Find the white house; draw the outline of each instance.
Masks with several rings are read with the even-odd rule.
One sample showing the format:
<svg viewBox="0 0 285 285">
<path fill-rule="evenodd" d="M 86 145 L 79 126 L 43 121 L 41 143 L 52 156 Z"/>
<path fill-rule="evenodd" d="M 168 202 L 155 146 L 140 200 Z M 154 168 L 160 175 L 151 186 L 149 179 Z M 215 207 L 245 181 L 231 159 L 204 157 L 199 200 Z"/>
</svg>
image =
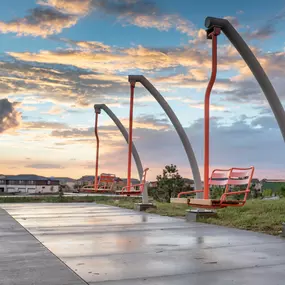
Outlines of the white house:
<svg viewBox="0 0 285 285">
<path fill-rule="evenodd" d="M 59 192 L 59 181 L 50 178 L 34 175 L 0 175 L 0 193 L 25 193 L 29 194 L 42 193 L 55 193 Z"/>
</svg>

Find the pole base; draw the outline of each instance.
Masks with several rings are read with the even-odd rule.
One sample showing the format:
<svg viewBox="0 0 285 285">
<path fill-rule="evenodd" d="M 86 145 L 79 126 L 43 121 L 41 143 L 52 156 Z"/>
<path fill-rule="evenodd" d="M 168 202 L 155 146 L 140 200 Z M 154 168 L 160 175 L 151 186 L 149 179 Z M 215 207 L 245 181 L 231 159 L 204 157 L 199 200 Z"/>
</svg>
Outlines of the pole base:
<svg viewBox="0 0 285 285">
<path fill-rule="evenodd" d="M 150 208 L 152 208 L 156 209 L 157 207 L 157 206 L 151 203 L 135 203 L 134 209 L 137 211 L 145 211 Z"/>
<path fill-rule="evenodd" d="M 281 236 L 285 238 L 285 223 L 282 223 L 283 227 L 282 231 Z"/>
<path fill-rule="evenodd" d="M 197 222 L 199 218 L 203 217 L 207 218 L 208 217 L 216 217 L 217 215 L 218 214 L 214 211 L 212 210 L 198 209 L 200 210 L 195 209 L 197 210 L 187 210 L 185 215 L 187 223 L 188 222 Z"/>
</svg>

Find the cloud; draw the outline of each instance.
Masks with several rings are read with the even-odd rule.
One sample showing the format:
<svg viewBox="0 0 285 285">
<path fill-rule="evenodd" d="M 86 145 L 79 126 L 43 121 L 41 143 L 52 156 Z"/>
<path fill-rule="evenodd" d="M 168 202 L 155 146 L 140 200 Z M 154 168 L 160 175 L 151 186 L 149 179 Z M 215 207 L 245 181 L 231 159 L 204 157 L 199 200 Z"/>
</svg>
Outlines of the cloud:
<svg viewBox="0 0 285 285">
<path fill-rule="evenodd" d="M 111 76 L 101 74 L 98 78 L 86 79 L 80 76 L 91 74 L 94 75 L 99 74 L 86 71 L 82 69 L 76 69 L 69 66 L 52 65 L 44 63 L 39 64 L 32 62 L 24 62 L 15 60 L 12 62 L 0 62 L 1 72 L 0 83 L 0 97 L 12 97 L 27 104 L 39 104 L 45 102 L 50 102 L 63 105 L 70 109 L 71 105 L 77 108 L 82 107 L 87 108 L 96 103 L 103 103 L 105 95 L 120 94 L 125 98 L 128 93 L 128 89 L 127 76 L 121 77 L 120 83 Z M 115 103 L 114 100 L 106 100 L 106 104 L 110 102 Z M 125 81 L 125 85 L 121 87 L 122 81 Z"/>
<path fill-rule="evenodd" d="M 211 104 L 210 106 L 210 110 L 217 111 L 224 111 L 227 109 L 223 106 L 215 104 Z M 196 108 L 204 110 L 204 103 L 199 103 L 201 104 L 190 104 L 188 105 L 192 108 Z"/>
<path fill-rule="evenodd" d="M 223 18 L 227 20 L 236 28 L 240 25 L 238 20 L 237 17 L 231 16 L 226 16 Z"/>
<path fill-rule="evenodd" d="M 79 50 L 96 51 L 104 51 L 106 52 L 111 51 L 111 47 L 101 42 L 95 41 L 79 41 L 73 40 L 66 38 L 59 37 L 55 36 L 49 36 L 49 39 L 56 41 L 65 43 L 70 46 L 73 47 L 79 48 Z"/>
<path fill-rule="evenodd" d="M 257 29 L 252 32 L 249 32 L 245 34 L 245 38 L 249 40 L 257 39 L 258 40 L 263 40 L 271 37 L 276 31 L 273 25 L 274 24 L 269 23 L 268 24 L 264 26 L 261 28 Z"/>
<path fill-rule="evenodd" d="M 15 108 L 15 107 L 17 104 L 9 102 L 8 99 L 0 99 L 0 133 L 3 133 L 8 130 L 18 128 L 20 125 L 21 119 L 21 115 Z"/>
<path fill-rule="evenodd" d="M 36 2 L 41 5 L 49 6 L 55 8 L 63 13 L 78 15 L 83 15 L 88 13 L 90 8 L 91 0 L 40 0 Z"/>
<path fill-rule="evenodd" d="M 79 144 L 94 145 L 95 143 L 94 127 L 86 128 L 75 128 L 68 127 L 52 131 L 50 135 L 54 138 L 62 139 L 65 141 L 60 143 L 56 143 L 56 145 L 64 145 Z M 111 153 L 115 150 L 120 150 L 126 148 L 126 144 L 125 140 L 117 128 L 111 120 L 109 120 L 105 122 L 105 124 L 99 126 L 99 132 L 100 144 L 104 146 L 102 151 L 105 153 Z M 140 136 L 140 132 L 137 130 L 145 130 L 149 129 L 157 130 L 166 131 L 171 128 L 171 126 L 166 118 L 157 118 L 152 115 L 141 115 L 136 117 L 133 123 L 134 134 L 133 137 L 134 140 L 142 139 L 144 138 Z M 126 126 L 128 131 L 128 119 L 126 118 L 121 119 L 122 124 Z"/>
<path fill-rule="evenodd" d="M 264 128 L 269 130 L 272 129 L 278 129 L 279 131 L 279 127 L 277 123 L 275 118 L 271 116 L 262 116 L 255 118 L 251 123 L 251 125 L 255 127 L 259 127 Z"/>
<path fill-rule="evenodd" d="M 129 90 L 129 85 L 126 74 L 143 73 L 155 84 L 158 89 L 171 91 L 175 88 L 188 88 L 198 91 L 204 91 L 208 83 L 209 73 L 211 66 L 211 58 L 208 50 L 190 46 L 165 49 L 161 48 L 147 48 L 140 45 L 132 48 L 108 47 L 108 51 L 101 50 L 97 52 L 92 50 L 71 49 L 51 51 L 41 51 L 37 53 L 23 52 L 25 53 L 13 52 L 8 54 L 13 57 L 13 62 L 6 62 L 1 64 L 2 74 L 0 92 L 6 96 L 10 94 L 37 94 L 39 99 L 68 104 L 73 102 L 78 106 L 89 108 L 95 103 L 105 103 L 114 106 L 120 106 L 127 102 Z M 247 66 L 232 46 L 223 44 L 222 51 L 219 55 L 219 72 L 217 80 L 213 89 L 213 93 L 227 95 L 227 100 L 245 102 L 249 100 L 254 103 L 262 104 L 266 101 Z M 253 47 L 253 51 L 272 80 L 275 88 L 283 99 L 283 95 L 285 68 L 284 51 L 267 54 Z M 143 95 L 147 93 L 143 88 L 136 88 L 136 94 Z M 230 70 L 234 75 L 230 76 L 222 74 Z"/>
<path fill-rule="evenodd" d="M 265 39 L 267 39 L 273 36 L 276 32 L 276 26 L 285 19 L 285 9 L 283 9 L 277 14 L 266 21 L 264 22 L 266 23 L 252 32 L 249 32 L 245 33 L 245 37 L 249 40 L 256 39 L 260 40 Z"/>
<path fill-rule="evenodd" d="M 64 14 L 56 10 L 49 8 L 37 7 L 31 10 L 30 9 L 30 14 L 23 18 L 18 19 L 7 22 L 0 22 L 0 33 L 15 33 L 20 36 L 28 36 L 26 35 L 47 37 L 48 35 L 57 34 L 61 32 L 64 28 L 68 28 L 76 24 L 78 18 L 72 15 Z"/>
<path fill-rule="evenodd" d="M 38 121 L 34 121 L 36 122 L 27 122 L 23 123 L 23 128 L 26 129 L 54 129 L 65 128 L 68 126 L 64 123 L 54 122 Z"/>
<path fill-rule="evenodd" d="M 75 0 L 47 0 L 43 1 L 39 1 L 39 4 L 47 5 L 56 9 L 63 13 L 82 15 L 85 15 L 92 12 L 115 16 L 123 25 L 129 24 L 144 28 L 154 28 L 163 31 L 167 31 L 172 28 L 173 28 L 180 32 L 189 36 L 193 36 L 195 28 L 192 22 L 176 14 L 166 14 L 162 13 L 156 4 L 153 2 L 142 0 L 136 0 L 132 1 L 128 0 L 123 0 L 119 1 L 113 0 L 81 0 L 83 1 Z"/>
<path fill-rule="evenodd" d="M 124 24 L 129 24 L 145 28 L 155 28 L 161 31 L 168 31 L 171 27 L 182 33 L 192 36 L 195 29 L 193 23 L 186 19 L 185 19 L 178 15 L 174 14 L 166 14 L 162 13 L 156 4 L 153 2 L 142 0 L 129 1 L 129 0 L 116 1 L 108 0 L 92 0 L 91 5 L 95 11 L 99 11 L 106 14 L 117 16 L 118 20 Z"/>
<path fill-rule="evenodd" d="M 77 23 L 80 18 L 92 13 L 96 13 L 113 16 L 124 25 L 129 24 L 144 28 L 154 28 L 163 31 L 167 31 L 172 28 L 191 37 L 195 34 L 195 28 L 192 22 L 176 14 L 164 14 L 154 2 L 143 0 L 57 0 L 38 0 L 37 3 L 39 6 L 30 10 L 28 15 L 23 18 L 18 19 L 7 22 L 0 22 L 0 31 L 3 33 L 15 33 L 21 36 L 26 36 L 28 35 L 46 37 L 50 35 L 59 34 L 63 29 L 71 27 Z M 79 42 L 78 45 L 84 48 L 92 48 L 92 43 L 88 44 L 85 42 Z"/>
<path fill-rule="evenodd" d="M 158 15 L 154 14 L 150 15 L 149 14 L 141 15 L 137 15 L 127 14 L 129 15 L 124 15 L 119 18 L 122 22 L 145 28 L 155 28 L 161 31 L 169 31 L 172 27 L 178 31 L 183 34 L 190 36 L 194 36 L 196 30 L 192 22 L 187 20 L 180 17 L 182 16 L 169 14 L 170 15 Z"/>
<path fill-rule="evenodd" d="M 53 164 L 44 163 L 40 164 L 32 164 L 24 166 L 27 168 L 38 169 L 61 169 L 65 168 L 63 167 L 62 166 L 58 164 Z"/>
<path fill-rule="evenodd" d="M 63 114 L 62 113 L 66 111 L 62 108 L 58 106 L 54 106 L 48 111 L 43 113 L 53 115 Z"/>
<path fill-rule="evenodd" d="M 221 118 L 215 118 L 211 117 L 211 167 L 222 166 L 227 167 L 236 166 L 244 167 L 254 165 L 257 173 L 266 169 L 284 169 L 284 162 L 285 156 L 284 147 L 284 143 L 278 128 L 269 117 L 265 118 L 260 118 L 258 123 L 260 127 L 256 128 L 257 121 L 246 122 L 246 118 L 241 118 L 229 125 L 223 125 Z M 141 157 L 147 162 L 147 166 L 151 168 L 159 164 L 162 168 L 165 164 L 174 163 L 186 174 L 190 172 L 187 160 L 182 145 L 178 139 L 174 130 L 170 130 L 166 132 L 160 130 L 138 129 L 136 135 L 141 138 L 136 141 L 136 145 L 140 152 Z M 184 128 L 190 140 L 200 165 L 203 163 L 203 119 L 195 121 L 191 126 Z M 264 152 L 265 148 L 268 151 Z"/>
<path fill-rule="evenodd" d="M 284 172 L 284 162 L 285 156 L 284 147 L 284 143 L 278 129 L 270 116 L 255 118 L 251 118 L 243 116 L 226 125 L 222 123 L 222 117 L 211 117 L 211 169 L 218 167 L 245 167 L 253 165 L 256 167 L 255 176 L 262 178 L 265 172 L 270 175 Z M 174 129 L 143 128 L 139 128 L 134 129 L 135 143 L 145 166 L 150 167 L 151 171 L 150 176 L 154 179 L 164 166 L 171 163 L 175 163 L 184 177 L 191 177 L 192 175 L 186 155 L 182 145 Z M 203 140 L 204 136 L 203 119 L 198 119 L 185 129 L 195 152 L 199 165 L 203 166 Z M 116 148 L 109 148 L 108 151 L 100 156 L 100 161 L 101 169 L 107 169 L 116 173 L 120 172 L 117 167 L 112 167 L 114 161 L 125 161 L 127 156 L 127 149 L 123 140 L 114 144 L 120 147 L 120 151 Z M 201 173 L 203 176 L 203 168 L 201 167 Z M 134 172 L 136 171 L 135 166 L 133 166 Z"/>
<path fill-rule="evenodd" d="M 19 106 L 20 109 L 26 111 L 33 111 L 37 110 L 37 107 L 28 105 L 21 104 L 21 106 Z"/>
<path fill-rule="evenodd" d="M 52 131 L 51 135 L 55 137 L 68 138 L 85 137 L 93 137 L 94 135 L 94 129 L 92 128 L 81 128 L 83 129 L 71 128 L 73 129 L 61 130 L 56 130 Z"/>
<path fill-rule="evenodd" d="M 171 126 L 168 119 L 164 118 L 157 118 L 153 115 L 149 115 L 145 114 L 146 115 L 142 115 L 138 116 L 134 119 L 133 126 L 134 129 L 141 129 L 139 128 L 147 129 L 166 130 L 167 130 L 172 127 Z M 121 122 L 126 126 L 128 126 L 129 122 L 130 121 L 126 118 L 127 119 L 121 119 Z"/>
</svg>

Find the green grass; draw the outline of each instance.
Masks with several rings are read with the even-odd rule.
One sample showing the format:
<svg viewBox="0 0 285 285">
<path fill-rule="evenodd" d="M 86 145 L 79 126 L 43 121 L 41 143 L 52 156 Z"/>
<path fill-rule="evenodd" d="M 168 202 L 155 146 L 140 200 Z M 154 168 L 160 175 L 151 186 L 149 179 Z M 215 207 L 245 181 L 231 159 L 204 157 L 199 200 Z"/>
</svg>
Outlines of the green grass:
<svg viewBox="0 0 285 285">
<path fill-rule="evenodd" d="M 247 230 L 265 233 L 273 235 L 279 235 L 282 230 L 282 223 L 285 222 L 285 198 L 278 200 L 249 200 L 244 207 L 238 208 L 231 207 L 223 209 L 217 210 L 217 217 L 213 218 L 202 218 L 198 221 L 202 222 Z M 0 203 L 28 203 L 43 202 L 52 203 L 93 202 L 107 205 L 116 206 L 129 209 L 134 209 L 134 203 L 142 202 L 140 198 L 122 197 L 87 196 L 75 197 L 65 196 L 61 199 L 57 197 L 40 196 L 36 197 L 0 197 Z M 186 205 L 155 202 L 157 208 L 147 210 L 148 213 L 152 213 L 164 216 L 179 217 L 185 217 L 185 211 L 190 208 Z"/>
<path fill-rule="evenodd" d="M 275 200 L 261 200 L 257 199 L 255 200 L 249 200 L 244 207 L 237 208 L 231 207 L 223 209 L 217 210 L 217 217 L 213 218 L 200 218 L 199 222 L 201 222 L 248 230 L 275 235 L 279 235 L 282 230 L 282 223 L 285 222 L 285 199 Z M 178 217 L 185 217 L 185 211 L 190 208 L 187 205 L 163 203 L 156 202 L 157 209 L 150 209 L 146 211 L 149 213 L 153 213 L 165 216 Z M 130 209 L 134 209 L 134 201 L 126 198 L 121 200 L 112 200 L 102 201 L 103 204 L 111 205 Z"/>
<path fill-rule="evenodd" d="M 216 218 L 206 218 L 201 219 L 201 222 L 231 227 L 248 230 L 265 233 L 273 235 L 279 235 L 282 230 L 282 225 L 285 221 L 285 199 L 281 199 L 279 200 L 252 200 L 248 201 L 244 207 L 238 208 L 231 207 L 223 209 L 218 210 Z"/>
</svg>

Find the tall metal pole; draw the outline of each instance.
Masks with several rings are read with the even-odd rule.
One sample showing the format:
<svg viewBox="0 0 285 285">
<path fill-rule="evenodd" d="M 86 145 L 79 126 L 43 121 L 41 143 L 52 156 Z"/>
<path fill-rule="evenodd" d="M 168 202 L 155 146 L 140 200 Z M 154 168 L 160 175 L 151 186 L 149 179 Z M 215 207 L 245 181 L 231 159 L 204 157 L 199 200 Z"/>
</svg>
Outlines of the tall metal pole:
<svg viewBox="0 0 285 285">
<path fill-rule="evenodd" d="M 228 20 L 219 18 L 209 17 L 205 18 L 205 25 L 207 28 L 216 27 L 220 27 L 221 29 L 231 42 L 242 57 L 250 69 L 264 93 L 271 108 L 278 124 L 282 135 L 285 142 L 285 111 L 276 92 L 267 75 L 263 69 L 259 62 L 251 50 L 246 43 L 235 29 Z"/>
<path fill-rule="evenodd" d="M 187 135 L 179 120 L 174 112 L 162 95 L 159 92 L 150 82 L 148 79 L 141 75 L 129 75 L 129 82 L 140 82 L 150 93 L 156 100 L 160 105 L 165 112 L 172 123 L 182 143 L 188 158 L 189 163 L 192 170 L 195 187 L 196 190 L 202 190 L 202 185 L 200 173 L 195 155 Z M 202 199 L 201 193 L 197 193 L 197 197 L 201 197 Z"/>
<path fill-rule="evenodd" d="M 128 133 L 126 129 L 119 119 L 118 118 L 112 111 L 110 108 L 109 108 L 104 104 L 95 104 L 94 107 L 95 111 L 97 109 L 104 110 L 109 117 L 111 118 L 118 128 L 125 139 L 125 140 L 128 144 Z M 143 175 L 143 168 L 141 160 L 138 152 L 134 143 L 133 141 L 132 144 L 132 154 L 137 167 L 138 174 L 140 179 L 140 181 L 142 181 Z"/>
<path fill-rule="evenodd" d="M 129 132 L 128 147 L 129 145 L 128 152 L 128 160 L 127 185 L 127 191 L 130 191 L 131 189 L 131 171 L 132 153 L 132 135 L 133 129 L 132 131 L 133 125 L 133 112 L 134 96 L 135 82 L 131 82 L 130 85 L 130 104 L 129 123 Z"/>
<path fill-rule="evenodd" d="M 99 156 L 99 143 L 98 128 L 98 114 L 100 114 L 100 110 L 95 110 L 95 126 L 94 130 L 96 138 L 96 156 L 95 169 L 95 173 L 94 190 L 97 191 L 98 189 L 98 174 Z"/>
<path fill-rule="evenodd" d="M 209 199 L 209 156 L 210 126 L 210 97 L 212 88 L 216 79 L 217 69 L 217 37 L 220 33 L 220 29 L 218 28 L 214 28 L 213 32 L 208 36 L 212 39 L 212 70 L 210 80 L 207 87 L 205 95 L 204 110 L 204 199 Z"/>
</svg>

